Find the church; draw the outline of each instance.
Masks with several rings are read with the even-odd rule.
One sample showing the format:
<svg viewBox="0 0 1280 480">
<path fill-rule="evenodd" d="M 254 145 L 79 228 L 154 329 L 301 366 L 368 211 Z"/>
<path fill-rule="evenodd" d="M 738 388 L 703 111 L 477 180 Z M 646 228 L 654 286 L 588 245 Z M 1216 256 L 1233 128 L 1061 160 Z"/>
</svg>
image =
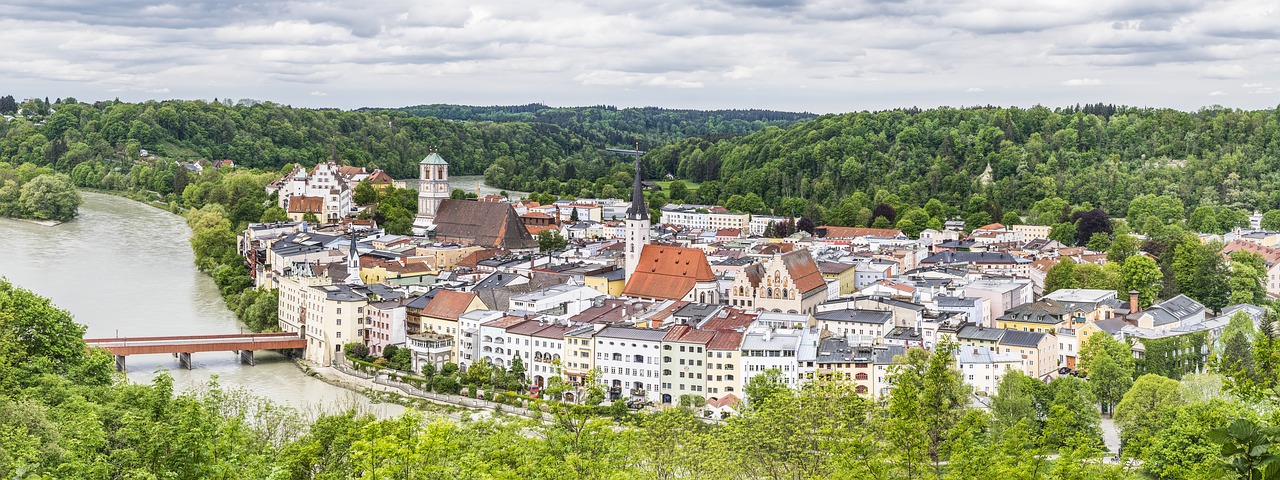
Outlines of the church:
<svg viewBox="0 0 1280 480">
<path fill-rule="evenodd" d="M 633 183 L 632 202 L 626 213 L 625 227 L 625 286 L 622 296 L 655 300 L 680 300 L 703 303 L 719 303 L 718 285 L 717 278 L 711 270 L 704 252 L 699 249 L 649 244 L 650 218 L 643 194 L 639 159 L 637 158 Z"/>
<path fill-rule="evenodd" d="M 442 156 L 433 151 L 419 163 L 418 209 L 413 228 L 414 234 L 430 236 L 437 241 L 468 246 L 472 245 L 516 252 L 533 252 L 538 250 L 538 243 L 529 233 L 510 204 L 503 202 L 480 202 L 469 200 L 450 199 L 448 164 Z"/>
</svg>

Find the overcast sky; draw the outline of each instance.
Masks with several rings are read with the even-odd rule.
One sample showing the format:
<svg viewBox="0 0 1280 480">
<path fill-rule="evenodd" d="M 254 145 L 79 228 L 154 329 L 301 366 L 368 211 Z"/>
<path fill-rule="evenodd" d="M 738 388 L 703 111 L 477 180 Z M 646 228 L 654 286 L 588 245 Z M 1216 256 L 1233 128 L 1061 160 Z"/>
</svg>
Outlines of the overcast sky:
<svg viewBox="0 0 1280 480">
<path fill-rule="evenodd" d="M 1280 102 L 1280 4 L 1274 0 L 953 0 L 949 1 L 731 0 L 558 2 L 537 0 L 290 2 L 100 0 L 4 0 L 0 14 L 0 95 L 66 97 L 91 100 L 251 98 L 308 107 L 406 106 L 426 103 L 657 106 L 677 108 L 763 108 L 824 113 L 911 106 L 964 105 L 1062 105 L 1097 102 L 1192 109 L 1214 104 L 1247 108 L 1275 108 Z"/>
</svg>

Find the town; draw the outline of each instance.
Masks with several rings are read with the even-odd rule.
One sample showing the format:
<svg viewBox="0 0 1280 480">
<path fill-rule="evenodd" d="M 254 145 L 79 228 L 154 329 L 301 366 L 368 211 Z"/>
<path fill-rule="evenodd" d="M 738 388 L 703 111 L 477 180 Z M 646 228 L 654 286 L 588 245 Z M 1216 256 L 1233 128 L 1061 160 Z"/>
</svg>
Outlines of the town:
<svg viewBox="0 0 1280 480">
<path fill-rule="evenodd" d="M 914 240 L 899 229 L 804 225 L 804 219 L 736 213 L 715 205 L 664 204 L 657 219 L 645 204 L 645 190 L 659 187 L 635 175 L 630 199 L 564 199 L 547 204 L 495 195 L 453 199 L 447 160 L 435 151 L 419 162 L 419 178 L 406 183 L 419 191 L 412 236 L 387 234 L 371 220 L 356 219 L 352 193 L 361 181 L 380 189 L 397 184 L 385 172 L 327 162 L 308 170 L 300 166 L 267 187 L 291 221 L 250 224 L 236 239 L 256 288 L 278 290 L 279 328 L 306 338 L 305 361 L 318 365 L 342 364 L 353 346 L 373 357 L 402 348 L 410 353 L 405 373 L 519 365 L 532 395 L 559 384 L 563 401 L 579 402 L 592 382 L 607 391 L 607 400 L 659 405 L 692 404 L 706 417 L 730 417 L 742 408 L 744 385 L 767 372 L 793 388 L 827 375 L 848 381 L 858 394 L 877 400 L 889 395 L 891 366 L 910 348 L 932 349 L 945 339 L 956 343 L 956 365 L 978 402 L 995 394 L 1005 373 L 1016 370 L 1043 381 L 1075 373 L 1081 347 L 1091 335 L 1109 335 L 1130 345 L 1135 359 L 1158 354 L 1182 373 L 1203 372 L 1232 317 L 1243 315 L 1257 325 L 1267 311 L 1247 302 L 1213 310 L 1182 294 L 1166 299 L 1140 299 L 1140 292 L 1081 288 L 1045 289 L 1051 267 L 1067 259 L 1076 264 L 1105 264 L 1108 254 L 1052 241 L 1049 226 L 947 223 L 942 230 L 924 229 Z M 1253 215 L 1250 228 L 1201 238 L 1225 243 L 1224 253 L 1242 250 L 1264 257 L 1267 295 L 1280 295 L 1280 233 L 1260 230 L 1261 215 Z M 1192 348 L 1147 350 L 1148 342 L 1196 335 L 1203 339 Z"/>
</svg>

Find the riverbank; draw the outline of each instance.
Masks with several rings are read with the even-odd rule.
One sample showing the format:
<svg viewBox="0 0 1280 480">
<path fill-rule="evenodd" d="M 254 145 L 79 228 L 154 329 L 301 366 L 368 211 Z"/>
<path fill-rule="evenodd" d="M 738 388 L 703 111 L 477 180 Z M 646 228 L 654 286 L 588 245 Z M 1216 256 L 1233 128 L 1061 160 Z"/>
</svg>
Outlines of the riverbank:
<svg viewBox="0 0 1280 480">
<path fill-rule="evenodd" d="M 66 222 L 52 220 L 41 220 L 25 218 L 13 217 L 2 217 L 4 218 L 47 227 L 52 227 L 60 225 Z"/>
</svg>

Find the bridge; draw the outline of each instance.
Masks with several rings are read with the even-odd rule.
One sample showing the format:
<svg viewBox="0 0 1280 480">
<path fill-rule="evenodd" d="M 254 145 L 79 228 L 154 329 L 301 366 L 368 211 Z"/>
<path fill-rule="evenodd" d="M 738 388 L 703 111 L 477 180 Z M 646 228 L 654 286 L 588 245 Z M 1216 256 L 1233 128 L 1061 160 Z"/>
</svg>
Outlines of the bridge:
<svg viewBox="0 0 1280 480">
<path fill-rule="evenodd" d="M 177 357 L 182 368 L 192 369 L 191 354 L 199 352 L 230 351 L 239 355 L 242 364 L 251 365 L 255 364 L 253 352 L 259 350 L 300 349 L 306 347 L 306 340 L 296 334 L 287 332 L 270 333 L 202 335 L 183 336 L 94 338 L 85 340 L 88 346 L 104 348 L 115 356 L 115 366 L 120 372 L 125 370 L 125 357 L 132 355 L 169 353 Z"/>
</svg>

